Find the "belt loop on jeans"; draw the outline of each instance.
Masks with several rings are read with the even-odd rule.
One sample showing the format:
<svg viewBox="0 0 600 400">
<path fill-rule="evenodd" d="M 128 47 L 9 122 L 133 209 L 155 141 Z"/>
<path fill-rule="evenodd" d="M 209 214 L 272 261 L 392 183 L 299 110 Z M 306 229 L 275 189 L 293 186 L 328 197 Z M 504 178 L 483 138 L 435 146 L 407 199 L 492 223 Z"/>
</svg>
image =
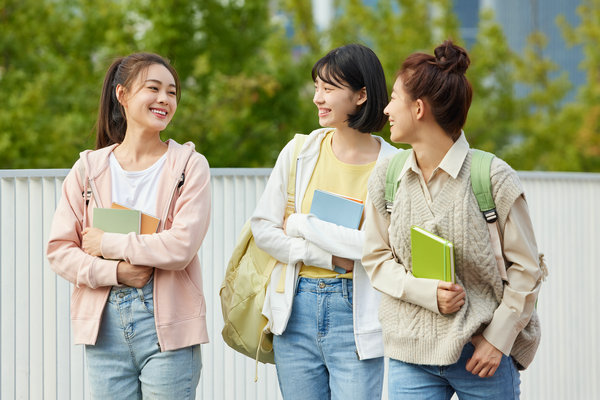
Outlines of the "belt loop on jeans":
<svg viewBox="0 0 600 400">
<path fill-rule="evenodd" d="M 145 299 L 142 288 L 137 288 L 137 291 L 140 299 L 143 304 L 145 301 Z"/>
<path fill-rule="evenodd" d="M 348 297 L 348 279 L 343 278 L 341 279 L 342 283 L 342 288 L 343 296 L 346 300 Z"/>
</svg>

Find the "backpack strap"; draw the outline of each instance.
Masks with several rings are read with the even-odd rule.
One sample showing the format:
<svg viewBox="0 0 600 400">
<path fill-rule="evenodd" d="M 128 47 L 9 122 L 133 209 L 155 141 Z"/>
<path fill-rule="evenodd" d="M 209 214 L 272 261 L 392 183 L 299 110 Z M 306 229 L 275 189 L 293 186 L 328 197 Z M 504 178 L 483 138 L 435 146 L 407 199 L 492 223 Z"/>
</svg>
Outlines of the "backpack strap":
<svg viewBox="0 0 600 400">
<path fill-rule="evenodd" d="M 295 202 L 296 180 L 296 170 L 298 161 L 298 157 L 301 150 L 308 136 L 304 134 L 296 134 L 294 138 L 294 148 L 292 160 L 292 163 L 290 167 L 288 183 L 287 192 L 288 199 L 287 200 L 286 217 L 290 215 L 295 212 Z"/>
<path fill-rule="evenodd" d="M 505 262 L 503 257 L 501 239 L 496 208 L 493 197 L 491 181 L 491 164 L 495 155 L 478 149 L 473 149 L 470 173 L 472 189 L 484 218 L 486 221 L 497 266 L 500 275 L 503 281 L 508 281 L 506 270 Z"/>
<path fill-rule="evenodd" d="M 386 208 L 389 214 L 391 212 L 396 192 L 398 188 L 400 174 L 412 150 L 404 150 L 397 153 L 390 159 L 386 173 L 385 190 L 385 194 Z"/>
<path fill-rule="evenodd" d="M 490 176 L 491 164 L 495 155 L 478 149 L 473 149 L 470 173 L 471 177 L 471 184 L 481 212 L 488 223 L 494 223 L 497 219 L 497 215 L 495 203 L 493 199 L 492 188 Z"/>
<path fill-rule="evenodd" d="M 295 213 L 296 174 L 298 159 L 301 150 L 307 138 L 307 135 L 301 134 L 296 134 L 294 138 L 294 148 L 292 160 L 289 173 L 287 192 L 287 206 L 285 212 L 285 218 L 294 213 Z M 279 293 L 284 293 L 285 289 L 285 278 L 287 265 L 284 264 L 276 290 Z"/>
</svg>

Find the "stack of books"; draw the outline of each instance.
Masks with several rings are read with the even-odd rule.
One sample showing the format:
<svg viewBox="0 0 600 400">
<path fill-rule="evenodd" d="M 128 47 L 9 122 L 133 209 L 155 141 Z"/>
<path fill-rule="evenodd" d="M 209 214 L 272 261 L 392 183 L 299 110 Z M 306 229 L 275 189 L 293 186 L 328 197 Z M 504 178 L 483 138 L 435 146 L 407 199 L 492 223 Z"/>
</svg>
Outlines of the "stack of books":
<svg viewBox="0 0 600 400">
<path fill-rule="evenodd" d="M 155 217 L 137 210 L 131 209 L 113 202 L 111 208 L 94 208 L 93 213 L 93 227 L 100 229 L 105 232 L 118 233 L 122 233 L 126 234 L 132 232 L 139 234 L 151 234 L 156 232 L 160 220 Z"/>
</svg>

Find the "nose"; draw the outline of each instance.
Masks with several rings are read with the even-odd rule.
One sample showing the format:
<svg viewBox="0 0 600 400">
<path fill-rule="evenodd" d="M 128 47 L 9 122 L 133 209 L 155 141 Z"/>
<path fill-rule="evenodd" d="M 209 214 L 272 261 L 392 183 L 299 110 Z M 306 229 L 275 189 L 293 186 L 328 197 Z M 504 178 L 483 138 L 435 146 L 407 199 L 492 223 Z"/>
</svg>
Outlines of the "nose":
<svg viewBox="0 0 600 400">
<path fill-rule="evenodd" d="M 388 110 L 389 104 L 384 108 L 383 112 L 385 115 L 389 117 L 389 112 Z"/>
<path fill-rule="evenodd" d="M 316 104 L 322 103 L 323 101 L 321 93 L 322 92 L 317 89 L 315 89 L 315 93 L 313 97 L 313 102 Z"/>
<path fill-rule="evenodd" d="M 158 99 L 157 99 L 159 103 L 166 104 L 168 103 L 168 99 L 169 99 L 168 95 L 166 91 L 161 90 L 158 94 Z"/>
</svg>

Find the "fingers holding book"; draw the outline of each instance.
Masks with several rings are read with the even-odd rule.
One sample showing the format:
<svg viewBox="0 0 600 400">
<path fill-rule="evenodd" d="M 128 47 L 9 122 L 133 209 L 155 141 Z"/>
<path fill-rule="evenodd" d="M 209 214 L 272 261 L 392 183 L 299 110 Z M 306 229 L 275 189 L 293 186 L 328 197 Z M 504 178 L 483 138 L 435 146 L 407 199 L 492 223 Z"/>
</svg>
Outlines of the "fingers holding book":
<svg viewBox="0 0 600 400">
<path fill-rule="evenodd" d="M 102 238 L 104 231 L 98 228 L 88 227 L 82 231 L 83 238 L 81 247 L 83 251 L 90 255 L 99 257 L 102 256 L 101 248 Z"/>
<path fill-rule="evenodd" d="M 450 282 L 440 281 L 438 283 L 437 294 L 438 308 L 441 314 L 451 314 L 457 312 L 465 303 L 465 299 L 466 295 L 464 289 L 459 285 Z"/>
</svg>

